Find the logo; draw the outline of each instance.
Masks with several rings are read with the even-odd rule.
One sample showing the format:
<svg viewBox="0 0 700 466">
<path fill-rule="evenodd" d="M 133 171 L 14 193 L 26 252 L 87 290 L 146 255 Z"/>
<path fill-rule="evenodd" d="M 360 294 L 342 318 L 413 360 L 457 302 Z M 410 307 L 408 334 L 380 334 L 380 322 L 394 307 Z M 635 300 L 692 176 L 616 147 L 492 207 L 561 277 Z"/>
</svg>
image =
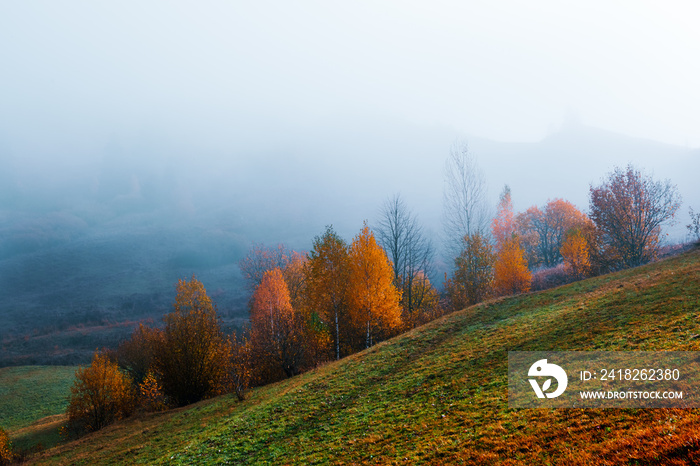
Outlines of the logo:
<svg viewBox="0 0 700 466">
<path fill-rule="evenodd" d="M 568 382 L 568 378 L 566 373 L 559 365 L 547 363 L 547 359 L 542 359 L 535 362 L 529 369 L 528 376 L 533 377 L 548 377 L 540 388 L 536 379 L 528 379 L 538 398 L 555 398 L 561 395 L 566 389 Z M 551 386 L 552 382 L 552 376 L 557 382 L 557 388 L 554 392 L 546 393 Z"/>
</svg>

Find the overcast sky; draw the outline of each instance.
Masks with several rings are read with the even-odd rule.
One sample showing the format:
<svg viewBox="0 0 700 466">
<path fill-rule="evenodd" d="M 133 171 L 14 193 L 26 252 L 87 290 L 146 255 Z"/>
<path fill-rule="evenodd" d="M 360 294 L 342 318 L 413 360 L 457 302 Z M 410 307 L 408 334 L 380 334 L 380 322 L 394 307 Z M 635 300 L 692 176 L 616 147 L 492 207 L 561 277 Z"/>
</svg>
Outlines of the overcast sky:
<svg viewBox="0 0 700 466">
<path fill-rule="evenodd" d="M 350 2 L 310 1 L 63 1 L 2 0 L 0 8 L 0 145 L 43 154 L 56 145 L 77 152 L 95 142 L 150 131 L 177 135 L 196 146 L 257 138 L 275 128 L 292 131 L 339 117 L 388 119 L 426 127 L 445 127 L 465 135 L 504 141 L 538 141 L 559 127 L 566 118 L 576 118 L 585 124 L 633 136 L 691 147 L 700 147 L 700 33 L 697 2 L 646 1 L 487 1 L 354 1 Z"/>
</svg>

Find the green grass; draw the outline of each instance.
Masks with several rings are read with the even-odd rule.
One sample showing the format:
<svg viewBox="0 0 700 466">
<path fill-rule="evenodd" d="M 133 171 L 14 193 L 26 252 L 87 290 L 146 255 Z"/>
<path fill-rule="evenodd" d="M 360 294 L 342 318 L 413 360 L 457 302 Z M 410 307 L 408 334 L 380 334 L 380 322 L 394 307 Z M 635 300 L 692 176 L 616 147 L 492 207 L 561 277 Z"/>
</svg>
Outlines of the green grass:
<svg viewBox="0 0 700 466">
<path fill-rule="evenodd" d="M 0 426 L 10 432 L 29 426 L 36 421 L 44 417 L 63 413 L 67 407 L 70 388 L 73 384 L 76 367 L 71 366 L 24 366 L 20 367 L 8 367 L 0 369 Z"/>
<path fill-rule="evenodd" d="M 130 419 L 72 443 L 56 447 L 35 458 L 38 463 L 63 464 L 113 464 L 136 463 L 161 464 L 605 464 L 697 464 L 700 460 L 700 410 L 638 409 L 585 410 L 581 409 L 537 410 L 509 410 L 507 403 L 507 350 L 700 350 L 700 250 L 668 260 L 542 292 L 495 300 L 450 315 L 363 352 L 282 382 L 253 390 L 247 400 L 239 404 L 232 395 L 209 400 L 187 408 Z"/>
</svg>

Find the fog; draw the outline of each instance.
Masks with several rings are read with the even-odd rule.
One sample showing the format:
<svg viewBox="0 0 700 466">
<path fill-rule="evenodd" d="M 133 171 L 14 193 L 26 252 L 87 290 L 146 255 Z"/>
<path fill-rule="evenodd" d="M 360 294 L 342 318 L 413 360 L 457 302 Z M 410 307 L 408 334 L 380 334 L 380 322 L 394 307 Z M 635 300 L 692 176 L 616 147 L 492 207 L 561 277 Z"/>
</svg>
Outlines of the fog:
<svg viewBox="0 0 700 466">
<path fill-rule="evenodd" d="M 700 168 L 700 62 L 700 39 L 692 3 L 594 2 L 574 6 L 553 2 L 360 2 L 333 4 L 326 2 L 129 2 L 25 1 L 0 4 L 0 311 L 16 332 L 36 332 L 37 324 L 26 316 L 41 316 L 47 334 L 81 320 L 97 323 L 155 318 L 168 309 L 176 279 L 198 274 L 230 323 L 246 318 L 246 298 L 236 264 L 253 241 L 308 250 L 314 237 L 330 224 L 349 241 L 366 220 L 376 223 L 381 205 L 391 194 L 400 193 L 439 247 L 444 163 L 455 140 L 467 143 L 484 172 L 493 204 L 504 184 L 510 184 L 517 212 L 560 196 L 587 210 L 589 188 L 614 167 L 633 163 L 660 179 L 671 178 L 684 198 L 677 225 L 667 229 L 669 242 L 684 241 L 688 206 L 700 209 L 696 178 Z M 439 255 L 437 271 L 449 268 L 449 259 Z"/>
</svg>

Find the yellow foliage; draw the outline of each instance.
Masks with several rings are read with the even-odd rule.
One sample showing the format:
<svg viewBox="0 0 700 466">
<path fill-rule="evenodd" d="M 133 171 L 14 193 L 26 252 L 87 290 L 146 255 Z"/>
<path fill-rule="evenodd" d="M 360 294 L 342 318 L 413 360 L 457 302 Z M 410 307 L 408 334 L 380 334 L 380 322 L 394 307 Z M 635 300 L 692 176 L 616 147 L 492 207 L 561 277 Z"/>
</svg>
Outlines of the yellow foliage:
<svg viewBox="0 0 700 466">
<path fill-rule="evenodd" d="M 400 301 L 401 293 L 393 284 L 394 273 L 391 265 L 384 250 L 377 243 L 373 234 L 365 222 L 364 227 L 354 239 L 350 247 L 349 256 L 348 306 L 349 316 L 354 328 L 365 334 L 365 347 L 370 347 L 379 335 L 389 336 L 397 331 L 402 325 Z"/>
<path fill-rule="evenodd" d="M 0 427 L 0 465 L 7 465 L 11 463 L 14 457 L 14 455 L 12 451 L 11 444 L 9 437 L 5 431 Z"/>
<path fill-rule="evenodd" d="M 162 411 L 167 407 L 161 385 L 153 373 L 154 372 L 148 372 L 139 386 L 140 404 L 147 411 Z"/>
<path fill-rule="evenodd" d="M 110 361 L 106 355 L 95 353 L 91 365 L 85 368 L 79 368 L 76 372 L 76 380 L 71 390 L 71 394 L 67 410 L 68 420 L 72 430 L 77 432 L 98 430 L 113 422 L 128 416 L 133 412 L 135 403 L 130 378 L 119 370 L 116 362 Z"/>
<path fill-rule="evenodd" d="M 563 245 L 560 251 L 567 268 L 572 275 L 577 278 L 582 278 L 589 274 L 591 269 L 591 265 L 588 248 L 588 243 L 585 238 L 580 232 L 576 231 L 568 236 Z"/>
</svg>

